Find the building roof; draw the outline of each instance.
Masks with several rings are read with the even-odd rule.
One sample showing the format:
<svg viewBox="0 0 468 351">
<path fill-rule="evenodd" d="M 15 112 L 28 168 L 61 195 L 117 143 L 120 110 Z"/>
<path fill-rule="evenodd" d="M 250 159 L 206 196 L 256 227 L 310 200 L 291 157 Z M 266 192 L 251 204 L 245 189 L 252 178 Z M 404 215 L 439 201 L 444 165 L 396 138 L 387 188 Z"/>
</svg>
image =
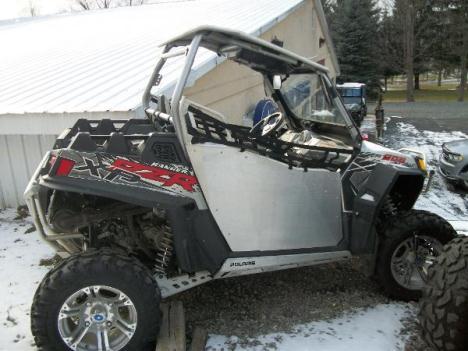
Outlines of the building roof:
<svg viewBox="0 0 468 351">
<path fill-rule="evenodd" d="M 364 83 L 346 82 L 347 83 L 339 84 L 336 86 L 339 88 L 360 88 L 365 85 Z"/>
<path fill-rule="evenodd" d="M 197 0 L 128 7 L 52 16 L 17 22 L 7 22 L 0 26 L 0 42 L 2 46 L 2 55 L 0 59 L 0 114 L 126 111 L 135 110 L 140 106 L 143 92 L 161 49 L 159 45 L 178 34 L 197 26 L 206 24 L 226 27 L 259 36 L 300 6 L 306 0 Z M 217 59 L 211 52 L 200 56 L 197 67 L 204 72 L 211 69 L 206 63 Z M 174 72 L 182 62 L 178 61 L 170 70 Z"/>
</svg>

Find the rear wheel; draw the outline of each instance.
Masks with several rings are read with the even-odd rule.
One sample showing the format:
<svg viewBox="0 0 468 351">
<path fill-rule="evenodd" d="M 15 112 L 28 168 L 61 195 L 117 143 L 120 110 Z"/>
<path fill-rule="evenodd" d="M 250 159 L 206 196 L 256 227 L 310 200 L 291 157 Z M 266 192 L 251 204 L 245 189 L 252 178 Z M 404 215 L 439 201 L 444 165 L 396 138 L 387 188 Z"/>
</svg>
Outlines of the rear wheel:
<svg viewBox="0 0 468 351">
<path fill-rule="evenodd" d="M 160 323 L 160 313 L 159 309 L 160 295 L 158 287 L 149 270 L 136 259 L 118 254 L 108 249 L 94 250 L 73 256 L 61 263 L 48 273 L 37 289 L 31 311 L 32 331 L 39 350 L 56 351 L 68 350 L 85 351 L 101 351 L 111 350 L 142 351 L 153 350 Z"/>
<path fill-rule="evenodd" d="M 434 262 L 436 258 L 442 251 L 442 247 L 456 236 L 456 232 L 449 223 L 442 218 L 432 213 L 418 210 L 412 210 L 404 213 L 400 213 L 389 219 L 382 226 L 381 239 L 376 270 L 377 278 L 388 295 L 394 298 L 406 301 L 417 300 L 421 297 L 422 290 L 426 283 L 428 269 Z"/>
</svg>

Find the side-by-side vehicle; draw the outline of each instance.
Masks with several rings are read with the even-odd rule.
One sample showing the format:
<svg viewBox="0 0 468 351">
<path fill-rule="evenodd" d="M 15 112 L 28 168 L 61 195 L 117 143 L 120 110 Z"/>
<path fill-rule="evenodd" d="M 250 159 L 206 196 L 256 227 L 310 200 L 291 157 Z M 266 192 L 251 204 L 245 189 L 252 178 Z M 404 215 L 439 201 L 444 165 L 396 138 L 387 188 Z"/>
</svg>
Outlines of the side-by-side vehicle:
<svg viewBox="0 0 468 351">
<path fill-rule="evenodd" d="M 26 190 L 25 196 L 39 233 L 65 259 L 47 274 L 37 290 L 31 312 L 32 330 L 40 350 L 154 350 L 160 319 L 159 304 L 161 299 L 212 280 L 337 261 L 359 256 L 367 262 L 368 274 L 375 276 L 390 296 L 405 300 L 419 299 L 427 271 L 444 244 L 456 235 L 449 223 L 434 214 L 412 208 L 424 187 L 427 172 L 424 153 L 409 149 L 395 151 L 363 140 L 356 125 L 347 112 L 325 67 L 280 47 L 244 33 L 213 27 L 199 27 L 166 43 L 143 97 L 146 119 L 116 120 L 81 120 L 59 136 L 52 150 L 45 155 Z M 226 121 L 241 120 L 241 116 L 228 116 L 189 98 L 186 87 L 197 83 L 193 74 L 197 53 L 207 50 L 217 55 L 217 62 L 230 59 L 259 78 L 259 91 L 275 101 L 279 109 L 250 128 Z M 176 84 L 169 90 L 160 89 L 174 76 L 172 60 L 183 60 Z"/>
</svg>

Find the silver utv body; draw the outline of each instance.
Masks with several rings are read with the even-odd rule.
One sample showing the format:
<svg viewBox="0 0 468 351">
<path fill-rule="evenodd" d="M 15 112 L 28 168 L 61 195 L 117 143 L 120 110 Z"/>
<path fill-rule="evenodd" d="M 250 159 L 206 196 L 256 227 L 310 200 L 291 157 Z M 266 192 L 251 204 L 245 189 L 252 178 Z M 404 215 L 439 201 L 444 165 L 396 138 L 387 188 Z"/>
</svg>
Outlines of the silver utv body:
<svg viewBox="0 0 468 351">
<path fill-rule="evenodd" d="M 213 279 L 305 266 L 350 258 L 349 234 L 345 228 L 345 217 L 353 214 L 353 208 L 347 204 L 342 183 L 356 172 L 368 172 L 379 163 L 390 163 L 402 168 L 420 171 L 414 157 L 404 153 L 390 150 L 362 140 L 358 129 L 347 112 L 329 77 L 327 68 L 308 59 L 265 41 L 241 32 L 205 26 L 179 36 L 164 44 L 162 53 L 143 96 L 143 108 L 150 119 L 173 124 L 177 137 L 199 183 L 200 191 L 190 194 L 199 209 L 209 209 L 232 252 L 215 274 L 205 271 L 168 278 L 160 273 L 156 276 L 163 298 Z M 231 145 L 237 137 L 227 132 L 225 143 L 195 142 L 190 130 L 197 129 L 197 118 L 192 111 L 196 109 L 216 120 L 224 120 L 223 116 L 184 97 L 184 89 L 192 78 L 191 73 L 197 53 L 204 48 L 218 53 L 222 60 L 229 58 L 263 73 L 265 78 L 265 90 L 270 96 L 276 93 L 269 76 L 276 75 L 275 67 L 294 67 L 300 74 L 315 73 L 319 82 L 329 89 L 329 102 L 341 119 L 338 128 L 346 133 L 346 143 L 314 134 L 314 142 L 325 153 L 330 144 L 344 151 L 331 161 L 339 161 L 340 166 L 330 169 L 318 167 L 302 167 L 292 162 L 289 164 L 248 149 L 243 150 Z M 37 171 L 26 190 L 25 196 L 38 228 L 44 239 L 65 255 L 67 241 L 75 234 L 57 233 L 48 224 L 37 198 L 39 179 Z M 161 98 L 155 105 L 154 98 L 159 95 L 158 88 L 166 61 L 176 58 L 185 61 L 175 86 L 171 87 L 172 97 L 163 109 Z M 302 133 L 289 131 L 282 136 L 294 142 L 303 137 Z M 376 201 L 371 193 L 360 194 L 364 202 Z M 243 51 L 258 58 L 249 61 L 248 57 L 242 57 Z M 280 110 L 286 115 L 290 112 L 280 106 Z M 270 62 L 270 66 L 261 64 L 262 60 Z M 321 119 L 326 113 L 316 113 Z M 39 169 L 47 162 L 47 155 Z"/>
</svg>

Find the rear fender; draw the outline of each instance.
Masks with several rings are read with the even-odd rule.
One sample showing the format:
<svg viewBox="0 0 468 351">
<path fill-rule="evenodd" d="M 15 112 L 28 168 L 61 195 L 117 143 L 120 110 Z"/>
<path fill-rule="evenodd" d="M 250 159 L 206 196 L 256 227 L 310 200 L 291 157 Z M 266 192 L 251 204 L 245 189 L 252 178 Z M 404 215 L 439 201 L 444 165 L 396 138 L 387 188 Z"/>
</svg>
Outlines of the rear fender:
<svg viewBox="0 0 468 351">
<path fill-rule="evenodd" d="M 41 184 L 54 189 L 100 196 L 148 207 L 174 207 L 183 206 L 195 203 L 199 209 L 205 209 L 206 205 L 202 193 L 192 169 L 185 165 L 153 162 L 150 164 L 142 162 L 140 159 L 96 152 L 85 152 L 66 149 L 55 151 L 55 160 L 53 165 L 47 173 L 40 177 Z M 68 167 L 60 167 L 65 162 Z"/>
</svg>

